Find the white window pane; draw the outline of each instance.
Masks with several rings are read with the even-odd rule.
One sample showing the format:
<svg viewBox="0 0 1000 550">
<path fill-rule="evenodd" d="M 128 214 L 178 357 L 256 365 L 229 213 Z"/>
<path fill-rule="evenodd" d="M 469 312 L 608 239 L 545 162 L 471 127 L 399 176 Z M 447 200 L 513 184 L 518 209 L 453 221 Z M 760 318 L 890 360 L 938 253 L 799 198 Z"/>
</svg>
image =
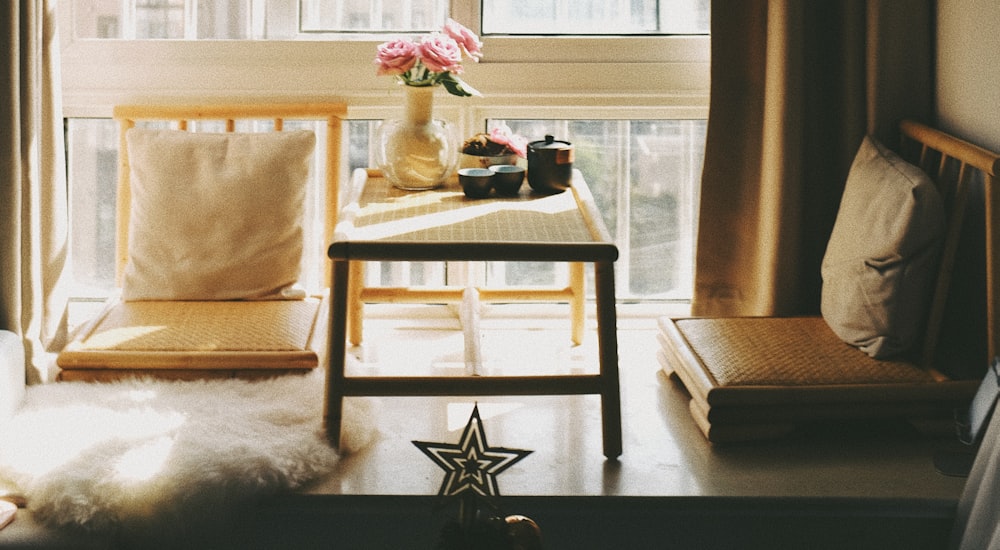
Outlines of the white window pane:
<svg viewBox="0 0 1000 550">
<path fill-rule="evenodd" d="M 183 0 L 136 0 L 135 7 L 135 39 L 179 39 L 185 37 L 185 13 Z"/>
<path fill-rule="evenodd" d="M 251 29 L 252 21 L 252 6 L 250 0 L 198 0 L 196 17 L 197 33 L 197 39 L 247 39 L 252 37 Z"/>
<path fill-rule="evenodd" d="M 73 14 L 73 31 L 75 36 L 81 38 L 101 38 L 112 39 L 123 38 L 122 30 L 125 17 L 124 4 L 119 0 L 73 0 L 71 7 Z M 65 9 L 65 5 L 61 5 L 59 9 Z"/>
<path fill-rule="evenodd" d="M 116 123 L 109 119 L 69 119 L 67 123 L 67 150 L 69 181 L 70 221 L 70 270 L 73 286 L 70 294 L 74 297 L 103 298 L 114 288 L 115 252 L 115 231 L 118 133 Z"/>
<path fill-rule="evenodd" d="M 670 34 L 704 34 L 708 32 L 709 14 L 709 0 L 483 0 L 483 34 L 530 34 L 551 35 L 556 34 L 589 35 Z"/>
<path fill-rule="evenodd" d="M 372 286 L 440 286 L 447 284 L 447 265 L 443 262 L 366 262 L 366 284 Z M 373 155 L 372 141 L 380 121 L 376 120 L 350 120 L 346 122 L 344 138 L 348 140 L 348 145 L 346 162 L 351 173 L 358 168 L 367 168 L 375 166 Z"/>
<path fill-rule="evenodd" d="M 447 0 L 384 0 L 373 2 L 366 0 L 63 0 L 72 6 L 73 33 L 78 38 L 168 39 L 289 39 L 327 36 L 338 33 L 427 32 L 440 29 L 452 9 L 467 15 L 481 8 L 465 0 L 456 7 Z M 628 35 L 707 34 L 709 30 L 709 0 L 482 0 L 482 34 L 539 35 Z"/>
<path fill-rule="evenodd" d="M 607 226 L 619 247 L 621 256 L 616 265 L 618 298 L 628 300 L 690 300 L 692 289 L 695 226 L 705 134 L 705 120 L 493 120 L 490 125 L 505 122 L 516 132 L 533 140 L 548 133 L 574 144 L 575 156 L 574 166 L 584 174 Z M 117 173 L 117 125 L 109 119 L 69 119 L 67 126 L 71 211 L 71 266 L 75 297 L 104 297 L 114 286 L 115 192 Z M 486 284 L 498 286 L 529 286 L 566 284 L 565 265 L 541 262 L 490 262 L 486 267 Z M 394 286 L 448 284 L 447 265 L 441 262 L 370 263 L 367 272 L 367 284 Z M 378 121 L 356 120 L 345 123 L 346 159 L 350 169 L 371 166 L 370 140 Z M 310 286 L 320 283 L 315 277 L 323 254 L 317 253 L 303 264 Z M 268 131 L 269 122 L 239 123 L 237 131 Z M 221 123 L 193 123 L 193 131 L 222 131 Z M 290 121 L 286 126 L 314 129 L 323 140 L 323 127 Z M 313 212 L 310 226 L 316 238 L 321 227 L 318 209 Z"/>
<path fill-rule="evenodd" d="M 448 0 L 383 0 L 376 2 L 365 0 L 300 0 L 301 20 L 301 32 L 380 32 L 395 31 L 399 32 L 420 31 L 428 31 L 439 28 L 443 25 L 448 12 Z"/>
<path fill-rule="evenodd" d="M 655 299 L 688 300 L 692 295 L 694 240 L 706 125 L 705 120 L 563 120 L 495 120 L 491 124 L 507 123 L 514 132 L 533 140 L 549 134 L 573 144 L 575 156 L 574 167 L 580 170 L 589 186 L 606 225 L 618 244 L 621 256 L 616 264 L 618 298 L 626 299 Z M 555 264 L 504 263 L 490 266 L 487 273 L 495 282 L 512 285 L 555 284 L 566 277 Z"/>
<path fill-rule="evenodd" d="M 253 0 L 72 0 L 74 35 L 79 38 L 117 39 L 249 39 L 254 37 L 253 21 L 264 19 L 263 3 L 260 5 L 261 13 L 255 16 Z M 267 4 L 281 4 L 273 0 Z"/>
</svg>

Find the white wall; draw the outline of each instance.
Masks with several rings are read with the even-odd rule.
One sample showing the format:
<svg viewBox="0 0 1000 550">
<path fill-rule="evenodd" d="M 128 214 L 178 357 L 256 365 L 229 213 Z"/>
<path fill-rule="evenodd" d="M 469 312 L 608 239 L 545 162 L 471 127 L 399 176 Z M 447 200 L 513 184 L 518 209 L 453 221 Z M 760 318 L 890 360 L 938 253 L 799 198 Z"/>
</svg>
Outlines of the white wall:
<svg viewBox="0 0 1000 550">
<path fill-rule="evenodd" d="M 936 108 L 939 127 L 993 151 L 1000 151 L 1000 3 L 996 0 L 937 0 L 937 61 Z"/>
</svg>

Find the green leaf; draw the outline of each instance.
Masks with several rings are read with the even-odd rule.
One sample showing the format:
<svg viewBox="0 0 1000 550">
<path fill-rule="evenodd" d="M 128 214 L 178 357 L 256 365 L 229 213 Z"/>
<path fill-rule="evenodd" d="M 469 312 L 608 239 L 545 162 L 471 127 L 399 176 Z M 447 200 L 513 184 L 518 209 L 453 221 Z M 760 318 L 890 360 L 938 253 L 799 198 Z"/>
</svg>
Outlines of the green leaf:
<svg viewBox="0 0 1000 550">
<path fill-rule="evenodd" d="M 450 73 L 444 73 L 439 81 L 449 93 L 460 97 L 481 96 L 482 94 L 477 90 L 456 76 Z"/>
</svg>

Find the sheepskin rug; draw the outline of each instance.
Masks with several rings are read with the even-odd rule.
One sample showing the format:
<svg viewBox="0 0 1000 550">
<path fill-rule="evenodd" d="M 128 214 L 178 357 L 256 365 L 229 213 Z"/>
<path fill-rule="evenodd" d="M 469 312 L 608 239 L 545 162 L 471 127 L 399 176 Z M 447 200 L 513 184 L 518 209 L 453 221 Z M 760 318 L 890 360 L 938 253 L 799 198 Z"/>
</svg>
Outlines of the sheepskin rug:
<svg viewBox="0 0 1000 550">
<path fill-rule="evenodd" d="M 150 531 L 169 530 L 168 526 L 211 521 L 216 516 L 280 491 L 297 488 L 331 471 L 339 456 L 327 443 L 322 429 L 323 372 L 319 369 L 312 374 L 249 382 L 237 380 L 179 382 L 138 380 L 101 384 L 57 383 L 30 387 L 19 411 L 0 426 L 0 491 L 22 494 L 35 518 L 51 526 L 74 527 L 93 532 Z M 346 399 L 343 453 L 366 446 L 375 432 L 365 422 L 370 416 L 370 401 Z"/>
</svg>

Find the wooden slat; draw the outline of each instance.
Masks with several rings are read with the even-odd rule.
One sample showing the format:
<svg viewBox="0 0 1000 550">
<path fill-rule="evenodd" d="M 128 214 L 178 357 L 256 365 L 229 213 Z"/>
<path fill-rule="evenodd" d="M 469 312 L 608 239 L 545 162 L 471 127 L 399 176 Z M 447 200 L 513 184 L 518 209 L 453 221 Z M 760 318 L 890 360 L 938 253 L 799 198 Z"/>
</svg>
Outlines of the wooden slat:
<svg viewBox="0 0 1000 550">
<path fill-rule="evenodd" d="M 541 375 L 537 376 L 480 376 L 458 377 L 431 376 L 393 377 L 386 376 L 368 377 L 348 376 L 341 381 L 344 396 L 425 396 L 448 395 L 555 395 L 600 394 L 605 382 L 600 375 Z"/>
<path fill-rule="evenodd" d="M 456 303 L 461 302 L 464 288 L 453 287 L 365 287 L 361 292 L 361 302 L 396 303 Z M 574 290 L 571 286 L 566 288 L 546 287 L 524 287 L 520 288 L 501 289 L 477 288 L 480 300 L 484 302 L 527 302 L 542 301 L 569 302 L 574 296 Z"/>
<path fill-rule="evenodd" d="M 1000 293 L 997 288 L 998 281 L 997 276 L 1000 271 L 1000 256 L 995 248 L 1000 244 L 1000 224 L 996 220 L 998 200 L 1000 202 L 1000 188 L 994 175 L 986 178 L 984 183 L 986 200 L 985 208 L 986 240 L 985 246 L 986 250 L 987 311 L 987 321 L 990 332 L 988 343 L 988 357 L 996 357 L 1000 351 L 1000 329 L 997 325 L 1000 312 Z"/>
<path fill-rule="evenodd" d="M 130 216 L 131 196 L 131 189 L 129 183 L 129 173 L 130 169 L 126 138 L 127 130 L 134 127 L 134 121 L 130 119 L 119 119 L 119 147 L 116 198 L 116 284 L 119 288 L 123 281 L 124 271 L 128 256 L 128 223 L 123 220 L 128 220 Z"/>
<path fill-rule="evenodd" d="M 987 270 L 986 279 L 988 355 L 984 362 L 995 356 L 1000 348 L 1000 329 L 997 325 L 997 313 L 1000 309 L 996 288 L 997 258 L 994 252 L 994 244 L 998 239 L 996 233 L 998 229 L 992 218 L 992 210 L 994 206 L 995 180 L 1000 168 L 1000 155 L 925 125 L 912 121 L 901 121 L 900 126 L 903 137 L 921 144 L 919 165 L 926 170 L 930 150 L 938 153 L 940 157 L 936 171 L 929 171 L 942 192 L 951 197 L 948 227 L 943 249 L 941 264 L 928 317 L 922 353 L 922 365 L 933 372 L 933 364 L 951 282 L 954 263 L 970 193 L 970 181 L 972 168 L 982 172 L 986 195 L 986 244 Z M 949 164 L 958 168 L 953 181 L 949 178 L 948 169 Z"/>
<path fill-rule="evenodd" d="M 64 370 L 91 370 L 118 369 L 167 370 L 186 367 L 201 370 L 277 369 L 311 369 L 317 366 L 317 352 L 309 350 L 266 352 L 207 351 L 177 352 L 165 352 L 119 351 L 107 352 L 87 350 L 67 350 L 60 354 L 60 367 Z"/>
<path fill-rule="evenodd" d="M 948 156 L 959 159 L 992 177 L 996 177 L 1000 171 L 1000 155 L 983 148 L 920 123 L 913 121 L 905 120 L 900 123 L 900 129 L 904 135 Z"/>
<path fill-rule="evenodd" d="M 346 117 L 347 111 L 346 103 L 318 102 L 316 103 L 260 103 L 250 104 L 238 103 L 228 104 L 224 103 L 196 105 L 185 104 L 169 105 L 145 105 L 139 104 L 114 106 L 113 118 L 129 118 L 133 120 L 172 120 L 181 119 L 194 120 L 213 119 L 222 120 L 227 118 L 240 119 L 265 119 L 279 117 L 286 119 L 309 119 L 330 117 L 341 118 Z"/>
<path fill-rule="evenodd" d="M 968 173 L 964 164 L 960 167 L 955 185 L 950 189 L 952 197 L 951 210 L 948 214 L 950 221 L 947 227 L 940 263 L 939 272 L 937 276 L 930 306 L 928 312 L 928 320 L 924 330 L 924 343 L 921 355 L 923 367 L 940 379 L 945 378 L 933 368 L 947 303 L 947 297 L 953 279 L 954 265 L 969 196 Z M 940 181 L 943 176 L 946 155 L 942 155 L 942 169 L 936 181 Z"/>
</svg>

